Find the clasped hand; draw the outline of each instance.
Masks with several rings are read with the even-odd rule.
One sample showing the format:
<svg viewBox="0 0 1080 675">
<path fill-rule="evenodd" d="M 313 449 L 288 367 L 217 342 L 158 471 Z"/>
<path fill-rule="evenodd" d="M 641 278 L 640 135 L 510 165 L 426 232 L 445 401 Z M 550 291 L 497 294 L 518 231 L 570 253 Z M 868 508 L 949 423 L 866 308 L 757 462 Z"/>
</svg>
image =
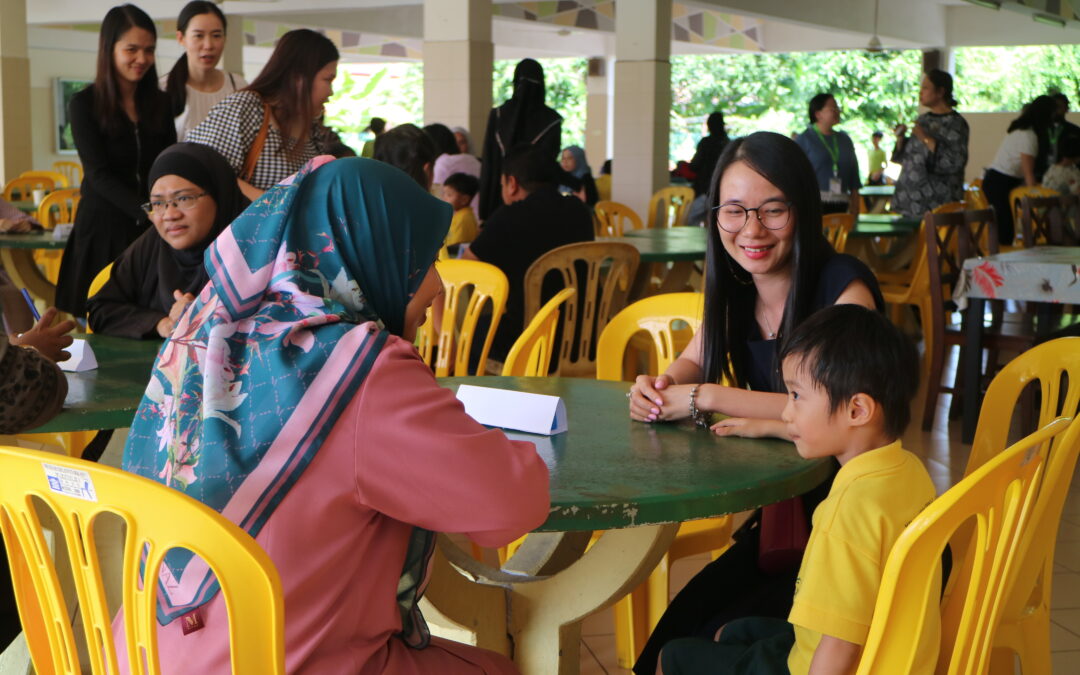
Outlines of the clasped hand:
<svg viewBox="0 0 1080 675">
<path fill-rule="evenodd" d="M 157 327 L 157 331 L 160 336 L 164 338 L 168 338 L 185 310 L 195 299 L 194 295 L 190 293 L 182 293 L 179 289 L 173 291 L 174 302 L 168 315 L 159 320 Z"/>
</svg>

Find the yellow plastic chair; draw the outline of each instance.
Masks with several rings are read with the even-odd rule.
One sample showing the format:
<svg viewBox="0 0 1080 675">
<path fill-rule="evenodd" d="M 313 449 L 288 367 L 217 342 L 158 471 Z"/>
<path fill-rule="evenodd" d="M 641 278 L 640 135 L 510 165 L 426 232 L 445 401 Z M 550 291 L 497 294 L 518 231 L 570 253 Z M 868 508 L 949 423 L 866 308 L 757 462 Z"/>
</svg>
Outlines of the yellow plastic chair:
<svg viewBox="0 0 1080 675">
<path fill-rule="evenodd" d="M 76 188 L 65 188 L 49 192 L 38 207 L 37 220 L 48 230 L 54 229 L 57 224 L 66 223 L 73 223 L 80 199 L 80 190 Z M 45 275 L 52 283 L 56 284 L 63 254 L 62 250 L 42 250 L 34 250 L 34 260 L 43 270 Z"/>
<path fill-rule="evenodd" d="M 977 185 L 974 183 L 965 189 L 965 203 L 968 209 L 975 210 L 979 210 L 991 208 L 989 203 L 982 189 L 980 180 Z"/>
<path fill-rule="evenodd" d="M 978 675 L 986 672 L 990 643 L 1018 562 L 1018 547 L 1030 521 L 1044 466 L 1045 450 L 1057 435 L 1075 443 L 1080 426 L 1060 418 L 1004 451 L 954 486 L 924 509 L 899 536 L 886 561 L 873 617 L 856 675 L 896 675 L 912 673 L 918 635 L 926 629 L 927 604 L 937 606 L 942 549 L 968 528 L 974 531 L 975 543 L 969 574 L 958 574 L 955 565 L 949 583 L 950 590 L 941 607 L 941 645 L 936 672 L 943 675 Z"/>
<path fill-rule="evenodd" d="M 822 221 L 822 227 L 826 238 L 833 247 L 836 252 L 840 253 L 844 252 L 849 234 L 854 227 L 856 220 L 856 215 L 848 213 L 834 213 L 824 215 Z"/>
<path fill-rule="evenodd" d="M 560 306 L 576 293 L 575 288 L 564 288 L 548 301 L 533 318 L 511 348 L 505 361 L 502 372 L 502 376 L 543 377 L 548 375 L 552 357 L 556 348 L 555 335 L 560 315 Z"/>
<path fill-rule="evenodd" d="M 111 270 L 114 263 L 110 263 L 95 275 L 89 287 L 87 295 L 87 300 L 98 293 L 111 277 Z M 87 322 L 86 329 L 86 333 L 94 333 Z"/>
<path fill-rule="evenodd" d="M 80 185 L 83 175 L 83 170 L 82 165 L 76 162 L 68 161 L 57 161 L 53 163 L 53 171 L 61 174 L 65 176 L 68 182 L 68 187 L 76 187 Z"/>
<path fill-rule="evenodd" d="M 19 178 L 35 178 L 48 179 L 52 180 L 53 185 L 52 189 L 70 188 L 70 183 L 67 177 L 62 173 L 54 171 L 27 171 L 20 174 Z"/>
<path fill-rule="evenodd" d="M 648 209 L 648 228 L 664 228 L 684 225 L 687 212 L 691 203 L 694 199 L 694 193 L 691 187 L 673 187 L 661 188 L 651 197 Z"/>
<path fill-rule="evenodd" d="M 31 200 L 33 190 L 40 189 L 50 191 L 54 189 L 54 183 L 51 178 L 33 177 L 18 177 L 11 180 L 5 185 L 3 198 L 9 202 Z"/>
<path fill-rule="evenodd" d="M 62 590 L 54 555 L 48 548 L 39 511 L 44 509 L 46 520 L 56 520 L 57 540 L 67 548 L 61 568 L 71 569 L 84 636 L 91 636 L 87 651 L 94 675 L 119 672 L 102 573 L 103 569 L 95 534 L 105 515 L 118 517 L 126 526 L 122 555 L 122 594 L 127 655 L 133 673 L 157 673 L 158 655 L 156 634 L 157 574 L 165 553 L 175 547 L 190 550 L 210 564 L 218 579 L 228 610 L 232 673 L 284 673 L 284 605 L 279 576 L 270 558 L 248 534 L 209 507 L 156 482 L 103 465 L 31 450 L 0 446 L 0 518 L 21 619 L 34 668 L 38 673 L 81 673 L 75 634 L 70 618 L 73 606 Z M 156 583 L 142 583 L 140 576 L 144 554 L 147 577 Z M 141 668 L 144 653 L 150 669 Z"/>
<path fill-rule="evenodd" d="M 642 220 L 632 208 L 622 203 L 611 201 L 598 201 L 594 208 L 595 236 L 600 237 L 615 237 L 622 236 L 627 229 L 643 229 Z"/>
<path fill-rule="evenodd" d="M 1052 447 L 1031 522 L 1020 545 L 1020 561 L 1016 569 L 1016 584 L 1006 598 L 1003 611 L 994 637 L 991 673 L 1014 673 L 1014 652 L 1019 658 L 1024 675 L 1051 672 L 1051 655 L 1049 643 L 1051 591 L 1057 534 L 1064 504 L 1075 469 L 1078 447 L 1067 447 L 1062 438 Z M 969 476 L 995 457 L 1009 432 L 1014 409 L 1022 393 L 1029 387 L 1037 388 L 1039 405 L 1037 426 L 1041 427 L 1059 415 L 1076 417 L 1080 411 L 1080 337 L 1068 337 L 1037 345 L 1008 363 L 991 382 L 984 399 L 966 470 Z M 960 551 L 954 551 L 954 560 L 961 560 Z"/>
<path fill-rule="evenodd" d="M 680 333 L 691 335 L 699 329 L 702 319 L 704 295 L 698 293 L 674 293 L 652 296 L 633 303 L 614 316 L 601 333 L 597 348 L 597 378 L 604 380 L 624 380 L 624 354 L 638 333 L 647 332 L 651 340 L 655 372 L 663 372 L 678 356 L 688 337 L 680 338 Z M 619 665 L 628 668 L 632 666 L 650 633 L 667 607 L 669 594 L 669 573 L 671 564 L 678 559 L 709 552 L 715 557 L 730 545 L 732 526 L 731 515 L 683 523 L 669 549 L 645 583 L 616 604 L 616 649 Z M 680 323 L 685 324 L 690 330 L 675 328 Z"/>
<path fill-rule="evenodd" d="M 433 311 L 429 309 L 425 323 L 418 332 L 417 348 L 424 361 L 433 368 L 437 377 L 468 375 L 469 359 L 477 324 L 486 307 L 490 305 L 491 321 L 482 348 L 476 374 L 484 374 L 490 347 L 504 310 L 509 290 L 509 283 L 504 273 L 496 266 L 478 261 L 464 260 L 436 261 L 436 268 L 442 279 L 445 291 L 441 325 L 436 338 L 434 331 Z"/>
<path fill-rule="evenodd" d="M 1014 236 L 1019 239 L 1021 235 L 1021 229 L 1020 225 L 1023 217 L 1022 201 L 1024 197 L 1050 197 L 1061 196 L 1058 191 L 1040 186 L 1020 186 L 1010 191 L 1009 196 L 1009 203 L 1013 211 Z"/>
<path fill-rule="evenodd" d="M 598 197 L 600 201 L 611 201 L 612 185 L 612 176 L 609 174 L 603 174 L 595 178 L 595 182 L 597 190 Z"/>
</svg>

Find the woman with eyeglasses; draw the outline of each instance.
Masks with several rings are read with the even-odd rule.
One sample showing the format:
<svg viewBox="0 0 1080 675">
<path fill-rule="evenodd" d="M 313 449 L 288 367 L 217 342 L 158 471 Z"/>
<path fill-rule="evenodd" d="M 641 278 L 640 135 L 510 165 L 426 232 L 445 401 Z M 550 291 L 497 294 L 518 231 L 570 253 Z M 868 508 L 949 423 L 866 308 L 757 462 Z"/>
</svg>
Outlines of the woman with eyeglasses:
<svg viewBox="0 0 1080 675">
<path fill-rule="evenodd" d="M 94 82 L 73 96 L 69 110 L 73 137 L 85 172 L 81 187 L 81 199 L 61 263 L 56 290 L 56 307 L 77 317 L 85 316 L 87 291 L 94 277 L 147 228 L 146 214 L 138 207 L 148 187 L 147 173 L 157 155 L 177 139 L 166 95 L 158 89 L 155 65 L 156 25 L 144 11 L 129 3 L 109 9 L 100 27 L 96 76 Z"/>
<path fill-rule="evenodd" d="M 88 300 L 89 324 L 93 331 L 114 336 L 141 339 L 169 336 L 177 320 L 208 280 L 204 264 L 204 251 L 249 203 L 240 191 L 231 167 L 217 152 L 207 146 L 191 143 L 178 143 L 165 150 L 156 160 L 150 171 L 149 201 L 143 206 L 154 226 L 142 234 L 114 263 L 109 280 L 100 291 Z"/>
<path fill-rule="evenodd" d="M 707 427 L 714 412 L 732 416 L 709 427 L 717 434 L 753 437 L 787 435 L 780 416 L 787 399 L 775 355 L 782 339 L 816 310 L 836 304 L 851 303 L 881 310 L 884 305 L 875 276 L 861 261 L 834 251 L 821 233 L 822 207 L 815 173 L 803 150 L 788 137 L 770 132 L 760 132 L 729 142 L 718 161 L 710 183 L 704 314 L 701 327 L 683 352 L 662 375 L 639 375 L 629 394 L 630 418 L 647 424 L 690 418 Z M 712 638 L 718 628 L 734 618 L 753 615 L 787 618 L 801 552 L 779 567 L 762 564 L 759 558 L 759 513 L 735 534 L 735 544 L 694 578 L 671 603 L 645 647 L 633 671 L 641 675 L 654 673 L 660 648 L 671 639 L 697 635 Z M 828 491 L 827 483 L 804 496 L 802 507 L 808 517 Z"/>
</svg>

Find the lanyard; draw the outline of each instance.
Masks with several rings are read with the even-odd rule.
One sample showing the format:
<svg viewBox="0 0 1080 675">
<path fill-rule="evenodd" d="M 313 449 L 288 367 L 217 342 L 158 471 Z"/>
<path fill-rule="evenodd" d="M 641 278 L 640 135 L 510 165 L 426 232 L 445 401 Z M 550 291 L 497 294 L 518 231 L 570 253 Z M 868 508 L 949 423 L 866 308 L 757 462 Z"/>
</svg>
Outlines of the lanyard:
<svg viewBox="0 0 1080 675">
<path fill-rule="evenodd" d="M 839 176 L 839 164 L 838 166 L 839 155 L 838 138 L 836 134 L 832 134 L 832 146 L 827 142 L 825 136 L 815 124 L 811 126 L 821 141 L 832 159 L 833 174 L 834 178 Z"/>
<path fill-rule="evenodd" d="M 1064 126 L 1063 124 L 1059 124 L 1061 125 L 1056 125 L 1048 129 L 1048 133 L 1049 139 L 1051 146 L 1056 147 Z"/>
</svg>

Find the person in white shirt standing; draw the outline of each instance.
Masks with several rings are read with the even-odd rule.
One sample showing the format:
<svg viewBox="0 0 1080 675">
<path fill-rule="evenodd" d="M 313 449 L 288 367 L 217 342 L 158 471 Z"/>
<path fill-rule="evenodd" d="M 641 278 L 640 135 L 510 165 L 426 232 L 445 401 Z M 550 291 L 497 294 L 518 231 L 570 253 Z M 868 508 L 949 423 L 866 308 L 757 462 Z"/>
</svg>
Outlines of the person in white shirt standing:
<svg viewBox="0 0 1080 675">
<path fill-rule="evenodd" d="M 218 102 L 248 85 L 242 76 L 216 69 L 225 47 L 227 19 L 216 3 L 201 0 L 186 3 L 177 20 L 177 40 L 185 48 L 185 56 L 179 59 L 169 73 L 160 77 L 160 85 L 169 95 L 175 120 L 178 141 L 183 142 L 188 132 L 205 119 L 209 111 Z"/>
<path fill-rule="evenodd" d="M 1039 96 L 1025 107 L 1018 118 L 1012 121 L 993 161 L 984 174 L 982 189 L 995 212 L 1000 244 L 1013 245 L 1015 236 L 1014 221 L 1009 196 L 1013 189 L 1022 185 L 1033 186 L 1038 184 L 1035 173 L 1035 162 L 1040 146 L 1046 143 L 1046 132 L 1053 121 L 1056 105 L 1050 96 Z"/>
</svg>

